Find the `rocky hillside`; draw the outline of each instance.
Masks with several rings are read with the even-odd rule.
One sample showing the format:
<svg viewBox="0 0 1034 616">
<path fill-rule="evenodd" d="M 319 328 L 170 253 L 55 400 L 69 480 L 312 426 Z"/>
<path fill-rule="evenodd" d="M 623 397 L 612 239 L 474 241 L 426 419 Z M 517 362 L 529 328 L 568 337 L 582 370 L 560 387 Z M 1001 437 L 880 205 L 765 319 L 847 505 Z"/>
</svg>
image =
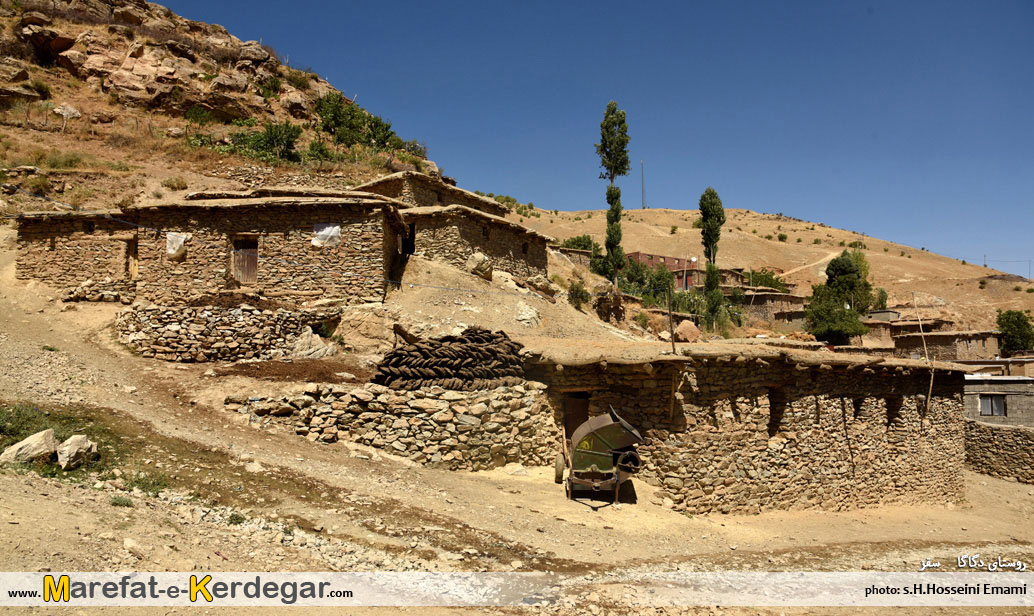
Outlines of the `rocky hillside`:
<svg viewBox="0 0 1034 616">
<path fill-rule="evenodd" d="M 27 78 L 17 70 L 17 59 L 44 66 L 56 64 L 72 77 L 104 92 L 113 101 L 127 106 L 160 111 L 172 115 L 181 115 L 194 106 L 210 111 L 214 119 L 225 122 L 252 117 L 269 118 L 287 115 L 304 120 L 311 113 L 315 99 L 334 89 L 313 73 L 283 66 L 273 49 L 253 41 L 242 41 L 220 26 L 184 19 L 161 5 L 131 0 L 60 0 L 52 2 L 21 2 L 22 12 L 7 8 L 2 15 L 9 23 L 0 46 L 8 57 L 6 82 Z M 39 101 L 41 93 L 27 86 L 10 84 L 0 92 L 2 100 Z"/>
<path fill-rule="evenodd" d="M 135 0 L 49 0 L 3 3 L 0 13 L 0 160 L 7 195 L 0 212 L 59 207 L 104 208 L 126 203 L 162 199 L 177 191 L 287 183 L 349 186 L 391 171 L 430 167 L 422 151 L 402 142 L 379 117 L 363 111 L 361 117 L 376 119 L 379 138 L 342 143 L 323 131 L 318 141 L 326 146 L 317 160 L 309 155 L 308 144 L 315 139 L 316 102 L 322 97 L 338 96 L 342 107 L 351 107 L 351 101 L 314 72 L 286 66 L 271 47 L 236 38 L 223 27 L 182 18 L 161 5 Z M 251 146 L 269 122 L 297 132 L 286 156 L 268 156 Z"/>
</svg>

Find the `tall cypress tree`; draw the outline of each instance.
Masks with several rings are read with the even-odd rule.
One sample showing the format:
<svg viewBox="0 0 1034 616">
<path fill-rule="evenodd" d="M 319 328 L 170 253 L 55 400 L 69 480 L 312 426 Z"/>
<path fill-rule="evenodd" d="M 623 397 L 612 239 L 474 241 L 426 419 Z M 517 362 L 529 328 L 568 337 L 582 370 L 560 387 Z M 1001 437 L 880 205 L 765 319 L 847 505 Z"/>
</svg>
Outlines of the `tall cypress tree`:
<svg viewBox="0 0 1034 616">
<path fill-rule="evenodd" d="M 606 199 L 609 207 L 606 218 L 607 222 L 605 241 L 606 255 L 602 274 L 613 280 L 618 272 L 625 264 L 625 258 L 621 245 L 622 233 L 620 223 L 622 212 L 621 191 L 614 183 L 616 177 L 629 174 L 630 164 L 627 146 L 630 138 L 627 134 L 626 111 L 618 109 L 616 101 L 610 101 L 607 105 L 601 127 L 601 141 L 595 145 L 603 170 L 599 177 L 609 181 L 606 193 Z"/>
<path fill-rule="evenodd" d="M 704 294 L 707 302 L 707 308 L 706 323 L 709 329 L 725 329 L 724 322 L 728 319 L 725 315 L 725 298 L 720 286 L 720 274 L 716 264 L 717 247 L 720 236 L 720 230 L 725 221 L 724 207 L 716 191 L 709 186 L 701 196 L 699 202 L 699 207 L 701 214 L 701 232 L 706 262 L 706 273 Z"/>
<path fill-rule="evenodd" d="M 699 202 L 699 208 L 701 215 L 701 225 L 702 241 L 704 249 L 704 255 L 707 262 L 716 263 L 716 258 L 721 227 L 726 221 L 724 210 L 721 200 L 717 193 L 712 187 L 708 187 L 701 196 Z"/>
</svg>

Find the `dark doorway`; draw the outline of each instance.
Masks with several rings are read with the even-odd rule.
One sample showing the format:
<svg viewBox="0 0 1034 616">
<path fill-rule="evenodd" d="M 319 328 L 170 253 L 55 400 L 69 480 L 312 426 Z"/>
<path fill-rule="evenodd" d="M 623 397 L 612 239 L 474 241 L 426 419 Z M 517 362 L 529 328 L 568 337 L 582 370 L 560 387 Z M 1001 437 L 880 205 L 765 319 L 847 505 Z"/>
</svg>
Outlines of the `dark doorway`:
<svg viewBox="0 0 1034 616">
<path fill-rule="evenodd" d="M 576 428 L 589 419 L 589 406 L 590 392 L 571 392 L 566 395 L 563 408 L 564 418 L 563 418 L 566 437 L 570 438 Z"/>
<path fill-rule="evenodd" d="M 233 266 L 234 278 L 242 284 L 253 284 L 257 282 L 258 238 L 239 238 L 233 240 Z"/>
<path fill-rule="evenodd" d="M 415 251 L 415 236 L 416 232 L 415 227 L 415 223 L 410 223 L 408 226 L 408 235 L 402 239 L 402 255 L 412 255 Z"/>
</svg>

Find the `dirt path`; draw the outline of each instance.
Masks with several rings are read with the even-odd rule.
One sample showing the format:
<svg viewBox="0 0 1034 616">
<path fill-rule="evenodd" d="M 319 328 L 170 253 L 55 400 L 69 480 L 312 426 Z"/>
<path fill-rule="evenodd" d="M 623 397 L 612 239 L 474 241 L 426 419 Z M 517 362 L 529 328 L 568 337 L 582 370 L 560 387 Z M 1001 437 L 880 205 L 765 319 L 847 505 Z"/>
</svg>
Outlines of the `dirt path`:
<svg viewBox="0 0 1034 616">
<path fill-rule="evenodd" d="M 838 251 L 832 251 L 822 258 L 818 260 L 792 269 L 784 272 L 782 276 L 787 276 L 808 268 L 816 266 L 829 261 L 841 253 Z"/>
</svg>

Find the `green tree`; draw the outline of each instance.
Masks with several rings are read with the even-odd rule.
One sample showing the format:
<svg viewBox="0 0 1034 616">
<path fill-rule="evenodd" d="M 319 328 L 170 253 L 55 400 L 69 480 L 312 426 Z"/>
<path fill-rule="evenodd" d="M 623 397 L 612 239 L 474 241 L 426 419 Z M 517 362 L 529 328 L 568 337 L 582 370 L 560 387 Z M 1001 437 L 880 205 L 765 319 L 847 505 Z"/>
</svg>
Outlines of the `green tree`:
<svg viewBox="0 0 1034 616">
<path fill-rule="evenodd" d="M 302 127 L 291 124 L 287 119 L 280 123 L 266 122 L 263 132 L 259 134 L 256 141 L 257 149 L 270 153 L 275 159 L 292 160 L 297 159 L 297 153 L 295 149 L 295 144 L 302 132 Z"/>
<path fill-rule="evenodd" d="M 709 186 L 701 196 L 699 202 L 699 209 L 701 213 L 700 226 L 705 259 L 711 263 L 716 263 L 716 258 L 721 228 L 726 220 L 723 205 L 716 191 Z"/>
<path fill-rule="evenodd" d="M 847 344 L 852 336 L 861 335 L 869 331 L 861 322 L 860 315 L 868 311 L 873 302 L 873 296 L 871 284 L 861 276 L 861 272 L 867 270 L 868 264 L 864 263 L 861 269 L 856 256 L 845 250 L 841 255 L 831 260 L 826 269 L 827 282 L 823 284 L 813 286 L 813 295 L 806 311 L 807 330 L 820 339 L 833 344 Z"/>
<path fill-rule="evenodd" d="M 605 260 L 602 254 L 602 248 L 589 234 L 568 238 L 562 243 L 562 247 L 583 250 L 591 251 L 590 260 L 590 271 L 598 275 L 604 275 L 605 268 L 604 263 Z"/>
<path fill-rule="evenodd" d="M 789 286 L 777 275 L 773 272 L 763 267 L 761 270 L 750 270 L 748 273 L 748 280 L 751 286 L 759 286 L 773 288 L 784 293 L 789 293 Z"/>
<path fill-rule="evenodd" d="M 709 260 L 706 265 L 706 270 L 704 290 L 704 298 L 706 303 L 705 326 L 712 331 L 724 331 L 727 327 L 728 318 L 727 311 L 725 307 L 726 299 L 720 287 L 720 273 L 718 267 Z"/>
<path fill-rule="evenodd" d="M 210 111 L 195 105 L 189 108 L 184 115 L 185 120 L 188 122 L 188 126 L 194 126 L 194 134 L 199 134 L 206 125 L 211 123 L 214 119 Z"/>
<path fill-rule="evenodd" d="M 1001 347 L 1003 352 L 1010 353 L 1021 350 L 1034 349 L 1034 326 L 1029 315 L 1029 311 L 1009 310 L 1003 311 L 999 309 L 997 313 L 996 323 L 1001 335 Z"/>
<path fill-rule="evenodd" d="M 861 322 L 858 313 L 849 308 L 842 295 L 832 288 L 826 285 L 814 285 L 813 290 L 813 295 L 806 311 L 806 319 L 809 332 L 821 340 L 834 344 L 848 344 L 852 336 L 861 335 L 869 331 Z"/>
<path fill-rule="evenodd" d="M 606 194 L 608 206 L 606 234 L 605 238 L 606 258 L 603 266 L 605 275 L 612 280 L 616 280 L 617 273 L 625 264 L 625 257 L 621 245 L 622 233 L 620 223 L 622 210 L 620 189 L 614 183 L 616 177 L 629 174 L 630 164 L 627 146 L 630 138 L 627 133 L 626 112 L 618 109 L 616 101 L 610 101 L 606 107 L 604 117 L 601 123 L 601 141 L 595 145 L 601 166 L 605 170 L 600 175 L 600 179 L 607 179 L 609 183 Z"/>
<path fill-rule="evenodd" d="M 878 288 L 876 292 L 874 304 L 874 310 L 886 310 L 888 301 L 888 292 L 883 288 Z"/>
</svg>

